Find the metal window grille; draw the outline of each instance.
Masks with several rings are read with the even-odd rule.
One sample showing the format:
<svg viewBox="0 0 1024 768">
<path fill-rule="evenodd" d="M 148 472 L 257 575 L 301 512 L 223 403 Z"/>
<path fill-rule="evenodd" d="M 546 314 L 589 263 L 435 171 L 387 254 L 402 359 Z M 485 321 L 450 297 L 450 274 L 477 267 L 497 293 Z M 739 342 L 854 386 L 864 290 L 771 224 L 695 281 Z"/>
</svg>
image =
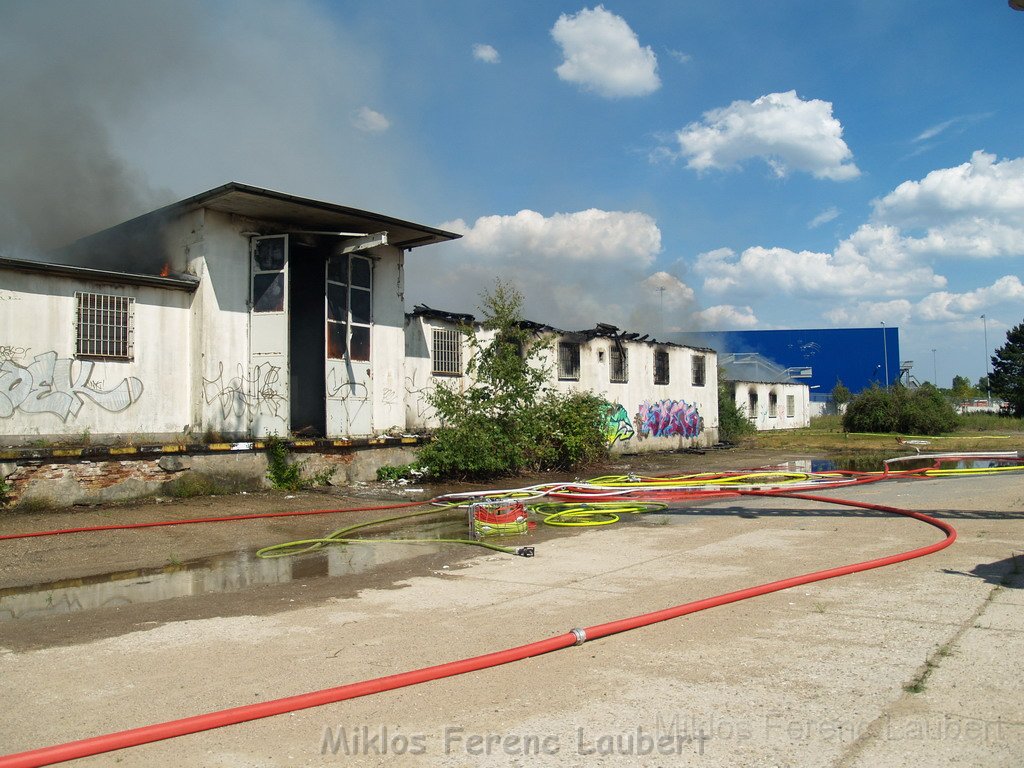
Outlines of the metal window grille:
<svg viewBox="0 0 1024 768">
<path fill-rule="evenodd" d="M 458 330 L 437 327 L 433 329 L 433 375 L 451 375 L 458 376 L 462 375 L 462 361 L 461 334 Z"/>
<path fill-rule="evenodd" d="M 787 395 L 787 404 L 786 409 L 788 418 L 794 418 L 796 409 L 795 406 L 795 395 Z"/>
<path fill-rule="evenodd" d="M 609 359 L 610 363 L 609 379 L 611 383 L 624 383 L 628 382 L 628 367 L 627 350 L 617 345 L 613 345 L 610 349 Z"/>
<path fill-rule="evenodd" d="M 669 354 L 667 350 L 655 350 L 654 355 L 654 385 L 666 385 L 670 383 L 669 360 Z"/>
<path fill-rule="evenodd" d="M 706 381 L 705 357 L 701 355 L 697 355 L 692 358 L 692 386 L 704 386 Z"/>
<path fill-rule="evenodd" d="M 558 375 L 559 379 L 570 380 L 579 380 L 580 376 L 580 346 L 578 343 L 566 342 L 558 342 Z"/>
<path fill-rule="evenodd" d="M 76 292 L 76 355 L 82 357 L 125 360 L 132 360 L 134 353 L 134 297 Z"/>
</svg>

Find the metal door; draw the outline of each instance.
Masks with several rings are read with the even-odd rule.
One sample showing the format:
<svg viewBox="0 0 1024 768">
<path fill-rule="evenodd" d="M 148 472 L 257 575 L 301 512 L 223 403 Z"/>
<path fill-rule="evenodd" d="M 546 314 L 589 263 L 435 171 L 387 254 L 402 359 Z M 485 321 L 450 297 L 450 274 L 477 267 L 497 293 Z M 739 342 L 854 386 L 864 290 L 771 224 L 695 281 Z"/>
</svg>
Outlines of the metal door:
<svg viewBox="0 0 1024 768">
<path fill-rule="evenodd" d="M 342 253 L 328 258 L 326 268 L 326 355 L 327 435 L 332 436 L 363 436 L 372 434 L 372 375 L 371 354 L 373 261 L 369 258 L 352 254 Z"/>
<path fill-rule="evenodd" d="M 243 391 L 240 399 L 244 401 L 251 434 L 256 437 L 289 434 L 288 374 L 289 342 L 288 281 L 288 235 L 253 237 L 250 242 L 250 278 L 249 369 L 242 382 Z"/>
</svg>

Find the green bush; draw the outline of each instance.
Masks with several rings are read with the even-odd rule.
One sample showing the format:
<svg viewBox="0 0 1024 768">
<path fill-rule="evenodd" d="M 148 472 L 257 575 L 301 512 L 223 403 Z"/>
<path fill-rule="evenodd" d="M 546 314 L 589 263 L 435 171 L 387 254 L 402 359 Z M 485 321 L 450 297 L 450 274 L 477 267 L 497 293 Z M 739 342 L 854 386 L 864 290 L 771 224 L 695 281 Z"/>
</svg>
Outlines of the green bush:
<svg viewBox="0 0 1024 768">
<path fill-rule="evenodd" d="M 932 435 L 956 431 L 961 421 L 953 407 L 934 386 L 926 384 L 916 389 L 911 390 L 899 385 L 884 390 L 876 385 L 852 398 L 843 417 L 843 428 L 845 432 L 878 433 L 896 433 L 916 435 Z"/>
</svg>

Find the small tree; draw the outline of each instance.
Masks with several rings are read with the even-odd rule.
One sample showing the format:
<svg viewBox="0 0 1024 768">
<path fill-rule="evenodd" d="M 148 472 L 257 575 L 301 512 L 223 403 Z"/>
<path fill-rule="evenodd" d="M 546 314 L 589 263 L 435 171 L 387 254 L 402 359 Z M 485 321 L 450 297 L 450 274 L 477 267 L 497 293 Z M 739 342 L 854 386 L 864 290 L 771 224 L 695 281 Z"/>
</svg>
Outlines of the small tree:
<svg viewBox="0 0 1024 768">
<path fill-rule="evenodd" d="M 842 411 L 842 406 L 849 402 L 851 395 L 850 390 L 843 384 L 841 380 L 837 377 L 836 383 L 831 392 L 831 399 L 835 407 L 837 412 Z"/>
<path fill-rule="evenodd" d="M 1024 323 L 1020 323 L 1008 331 L 1005 344 L 995 350 L 992 360 L 992 369 L 990 377 L 990 383 L 993 392 L 1010 404 L 1014 417 L 1024 417 Z"/>
<path fill-rule="evenodd" d="M 483 329 L 493 332 L 492 340 L 482 339 L 471 326 L 463 329 L 471 350 L 467 371 L 472 378 L 470 386 L 461 390 L 440 384 L 429 398 L 442 425 L 420 452 L 419 462 L 438 478 L 485 479 L 527 470 L 568 469 L 601 458 L 607 450 L 603 429 L 603 412 L 606 402 L 592 393 L 562 394 L 543 388 L 551 372 L 542 355 L 551 344 L 524 327 L 521 316 L 522 296 L 515 288 L 499 281 L 493 290 L 482 294 Z"/>
<path fill-rule="evenodd" d="M 953 377 L 952 386 L 952 396 L 957 404 L 973 399 L 977 392 L 968 378 L 964 376 L 957 375 Z"/>
</svg>

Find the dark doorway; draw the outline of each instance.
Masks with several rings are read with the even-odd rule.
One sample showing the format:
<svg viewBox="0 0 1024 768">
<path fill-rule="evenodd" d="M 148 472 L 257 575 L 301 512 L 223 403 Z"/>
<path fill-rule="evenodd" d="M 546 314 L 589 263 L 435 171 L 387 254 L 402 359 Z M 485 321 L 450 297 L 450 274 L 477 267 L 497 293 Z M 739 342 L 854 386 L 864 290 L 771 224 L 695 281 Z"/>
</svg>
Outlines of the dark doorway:
<svg viewBox="0 0 1024 768">
<path fill-rule="evenodd" d="M 325 265 L 331 244 L 293 236 L 291 240 L 289 305 L 291 309 L 290 342 L 290 413 L 292 434 L 311 437 L 320 437 L 326 435 L 325 334 Z"/>
</svg>

